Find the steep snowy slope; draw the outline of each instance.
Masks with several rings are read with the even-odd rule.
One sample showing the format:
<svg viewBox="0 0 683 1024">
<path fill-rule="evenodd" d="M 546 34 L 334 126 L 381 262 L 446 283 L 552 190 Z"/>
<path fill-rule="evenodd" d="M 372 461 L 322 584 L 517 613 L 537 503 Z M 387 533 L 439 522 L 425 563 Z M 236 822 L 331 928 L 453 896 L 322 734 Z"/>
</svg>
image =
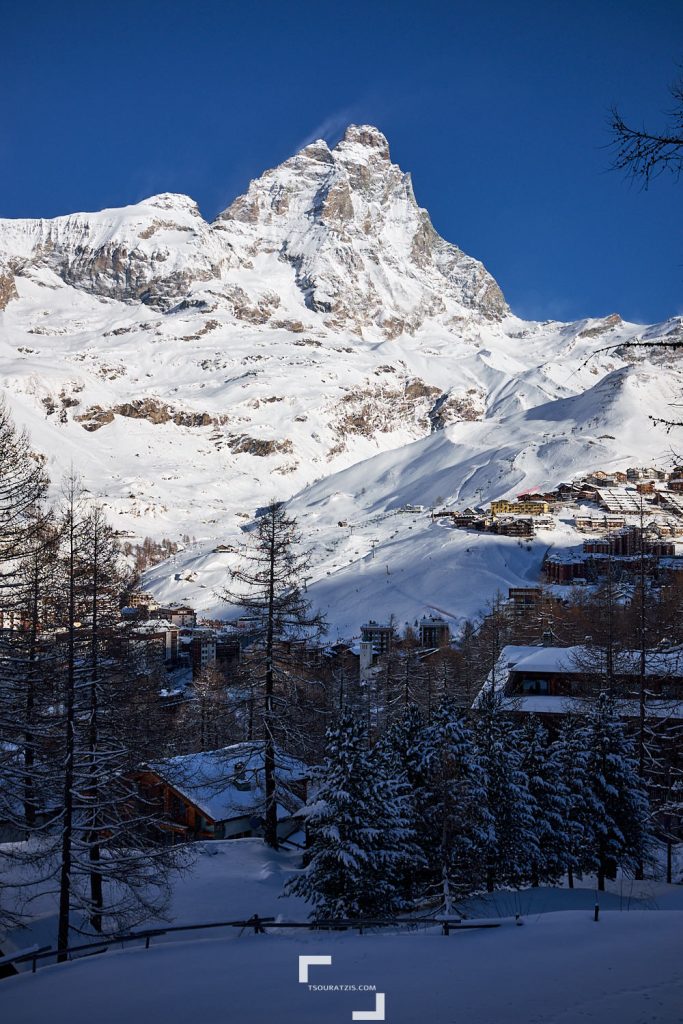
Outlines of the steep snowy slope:
<svg viewBox="0 0 683 1024">
<path fill-rule="evenodd" d="M 0 221 L 0 388 L 49 460 L 54 480 L 74 462 L 91 492 L 107 501 L 117 526 L 140 535 L 196 535 L 203 544 L 154 581 L 164 590 L 192 572 L 194 590 L 181 595 L 211 606 L 213 546 L 239 536 L 239 528 L 267 499 L 297 497 L 294 507 L 312 541 L 319 540 L 317 558 L 327 585 L 327 532 L 340 519 L 359 521 L 390 511 L 406 501 L 480 501 L 596 466 L 663 458 L 671 442 L 647 420 L 678 401 L 681 379 L 671 353 L 636 348 L 641 339 L 683 337 L 680 318 L 650 328 L 625 323 L 617 316 L 568 324 L 523 322 L 510 312 L 495 281 L 480 263 L 440 237 L 414 199 L 410 178 L 391 162 L 387 141 L 376 128 L 352 126 L 333 150 L 320 140 L 261 177 L 214 222 L 207 224 L 190 198 L 166 193 L 127 208 L 34 221 Z M 350 495 L 344 512 L 323 503 L 337 492 Z M 449 548 L 448 564 L 460 565 L 457 546 Z"/>
<path fill-rule="evenodd" d="M 554 530 L 541 530 L 533 541 L 453 530 L 443 521 L 432 522 L 430 512 L 405 512 L 406 506 L 429 506 L 437 502 L 459 507 L 531 488 L 548 486 L 598 466 L 615 469 L 653 460 L 664 465 L 670 458 L 670 440 L 664 429 L 652 426 L 646 411 L 681 394 L 683 371 L 674 371 L 666 383 L 650 370 L 627 368 L 617 370 L 580 395 L 513 412 L 505 418 L 457 424 L 328 476 L 293 497 L 288 508 L 303 526 L 315 559 L 308 595 L 326 613 L 333 635 L 356 635 L 362 620 L 394 613 L 399 623 L 410 622 L 428 610 L 445 615 L 456 624 L 481 613 L 498 590 L 535 583 L 548 547 L 578 543 L 576 533 L 561 521 Z M 175 560 L 172 573 L 165 565 L 149 573 L 148 581 L 163 600 L 191 601 L 214 616 L 226 612 L 216 595 L 225 584 L 231 553 L 216 552 L 212 543 L 202 542 Z"/>
</svg>

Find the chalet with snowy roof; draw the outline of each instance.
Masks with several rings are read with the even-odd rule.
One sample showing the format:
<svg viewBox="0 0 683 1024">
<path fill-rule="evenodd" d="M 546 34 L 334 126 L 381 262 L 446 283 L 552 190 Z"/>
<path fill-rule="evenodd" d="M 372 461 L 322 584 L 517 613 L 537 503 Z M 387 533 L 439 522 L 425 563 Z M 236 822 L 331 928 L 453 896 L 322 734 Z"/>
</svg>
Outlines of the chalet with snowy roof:
<svg viewBox="0 0 683 1024">
<path fill-rule="evenodd" d="M 175 841 L 242 838 L 262 835 L 265 810 L 264 742 L 252 741 L 237 744 L 216 750 L 178 756 L 144 765 L 138 773 L 138 781 L 141 797 L 163 807 L 166 818 L 165 829 Z M 285 839 L 301 828 L 301 821 L 294 816 L 306 801 L 309 769 L 304 762 L 276 750 L 276 795 L 279 838 Z"/>
<path fill-rule="evenodd" d="M 452 523 L 454 527 L 482 531 L 489 529 L 493 521 L 491 516 L 488 513 L 474 510 L 470 508 L 467 508 L 461 512 L 452 513 Z"/>
<path fill-rule="evenodd" d="M 527 489 L 516 496 L 518 502 L 530 501 L 537 502 L 542 502 L 547 500 L 544 493 L 538 489 L 532 489 Z"/>
<path fill-rule="evenodd" d="M 597 487 L 597 500 L 600 506 L 610 513 L 635 515 L 641 512 L 642 503 L 646 500 L 646 496 L 637 493 L 635 489 L 616 486 Z"/>
<path fill-rule="evenodd" d="M 494 668 L 489 674 L 474 704 L 476 709 L 485 691 L 494 689 L 504 695 L 507 708 L 512 712 L 552 715 L 585 711 L 586 699 L 598 692 L 604 685 L 606 667 L 604 651 L 583 645 L 564 647 L 548 645 L 505 645 Z M 666 651 L 657 650 L 647 653 L 645 669 L 648 695 L 647 704 L 648 713 L 654 717 L 683 719 L 683 647 Z M 640 667 L 640 652 L 631 650 L 614 652 L 612 680 L 617 693 L 633 694 L 638 686 Z M 629 696 L 620 701 L 623 717 L 638 717 L 638 701 Z"/>
<path fill-rule="evenodd" d="M 535 526 L 534 519 L 530 517 L 512 516 L 496 517 L 494 525 L 494 532 L 501 536 L 522 537 L 532 538 L 535 534 Z"/>
</svg>

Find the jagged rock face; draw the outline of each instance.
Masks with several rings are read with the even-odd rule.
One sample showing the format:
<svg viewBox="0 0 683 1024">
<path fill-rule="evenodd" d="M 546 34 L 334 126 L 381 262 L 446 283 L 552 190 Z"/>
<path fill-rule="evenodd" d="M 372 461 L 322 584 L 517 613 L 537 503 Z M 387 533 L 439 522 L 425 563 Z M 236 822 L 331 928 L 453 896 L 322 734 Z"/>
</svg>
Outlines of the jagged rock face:
<svg viewBox="0 0 683 1024">
<path fill-rule="evenodd" d="M 0 263 L 0 311 L 5 309 L 11 300 L 18 297 L 15 280 L 15 276 L 13 270 L 8 266 L 4 266 Z"/>
<path fill-rule="evenodd" d="M 405 445 L 446 436 L 472 453 L 489 437 L 492 471 L 467 454 L 457 472 L 443 471 L 435 494 L 471 496 L 477 492 L 501 495 L 500 458 L 511 490 L 526 476 L 534 487 L 555 479 L 549 423 L 564 422 L 567 401 L 575 444 L 586 429 L 585 460 L 604 460 L 604 437 L 620 437 L 636 403 L 655 413 L 647 374 L 660 374 L 666 395 L 676 350 L 643 348 L 645 343 L 683 344 L 683 318 L 644 329 L 613 316 L 568 324 L 523 322 L 508 311 L 498 286 L 481 264 L 441 238 L 414 199 L 410 178 L 391 162 L 386 138 L 374 128 L 352 126 L 334 149 L 319 140 L 257 180 L 211 225 L 186 196 L 164 194 L 123 209 L 44 220 L 0 221 L 0 393 L 49 458 L 54 482 L 74 462 L 123 527 L 145 517 L 145 532 L 168 535 L 205 529 L 212 537 L 271 498 L 287 499 L 313 482 Z M 627 396 L 624 408 L 596 420 L 595 403 L 615 394 L 618 385 Z M 646 383 L 630 391 L 614 377 L 621 367 Z M 388 470 L 382 482 L 391 497 L 397 484 Z"/>
<path fill-rule="evenodd" d="M 22 259 L 24 269 L 33 265 L 48 267 L 67 283 L 96 295 L 131 302 L 138 301 L 162 310 L 169 309 L 188 293 L 194 283 L 218 277 L 230 260 L 230 250 L 215 244 L 210 227 L 203 220 L 195 203 L 186 196 L 163 194 L 134 206 L 91 214 L 76 214 L 48 220 L 20 221 L 0 221 L 0 256 L 4 248 Z"/>
<path fill-rule="evenodd" d="M 376 128 L 350 126 L 339 144 L 332 150 L 320 140 L 252 183 L 246 195 L 236 200 L 217 220 L 217 228 L 239 235 L 246 250 L 257 249 L 258 238 L 267 238 L 280 257 L 290 263 L 308 309 L 329 315 L 333 323 L 358 329 L 372 324 L 382 327 L 388 336 L 415 332 L 427 317 L 443 314 L 451 303 L 496 319 L 508 309 L 498 285 L 481 264 L 437 236 L 426 211 L 417 207 L 409 175 L 391 162 L 387 140 Z"/>
<path fill-rule="evenodd" d="M 377 329 L 389 338 L 415 333 L 430 316 L 458 320 L 464 311 L 490 319 L 500 318 L 508 309 L 496 283 L 481 264 L 442 239 L 433 228 L 426 211 L 417 207 L 409 175 L 391 162 L 386 138 L 371 126 L 350 126 L 334 150 L 319 140 L 257 180 L 211 225 L 203 220 L 194 201 L 183 195 L 163 194 L 124 209 L 30 221 L 0 221 L 0 255 L 22 259 L 24 267 L 47 266 L 66 283 L 98 296 L 144 304 L 164 312 L 193 301 L 227 308 L 237 320 L 265 324 L 280 304 L 280 296 L 269 282 L 280 279 L 285 291 L 291 281 L 300 303 L 330 329 L 347 328 L 358 334 Z M 0 283 L 0 302 L 7 303 L 14 295 L 4 277 Z M 282 278 L 283 263 L 290 276 Z"/>
</svg>

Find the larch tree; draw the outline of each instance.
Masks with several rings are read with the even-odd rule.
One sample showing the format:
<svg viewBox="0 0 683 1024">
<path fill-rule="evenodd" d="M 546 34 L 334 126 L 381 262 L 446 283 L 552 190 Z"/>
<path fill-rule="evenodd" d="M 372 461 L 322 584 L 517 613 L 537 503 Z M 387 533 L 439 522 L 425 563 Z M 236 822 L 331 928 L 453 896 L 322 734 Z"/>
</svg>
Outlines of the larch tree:
<svg viewBox="0 0 683 1024">
<path fill-rule="evenodd" d="M 293 753 L 300 753 L 305 737 L 300 727 L 295 738 L 287 728 L 290 721 L 288 709 L 297 680 L 291 652 L 293 646 L 312 643 L 321 636 L 325 628 L 323 618 L 312 609 L 304 593 L 310 566 L 310 558 L 301 548 L 301 538 L 294 519 L 288 517 L 282 503 L 273 501 L 260 514 L 252 530 L 248 531 L 238 564 L 231 569 L 229 587 L 221 596 L 230 603 L 241 607 L 251 620 L 251 650 L 245 659 L 254 685 L 253 698 L 264 744 L 265 803 L 264 838 L 269 847 L 278 848 L 276 744 L 279 740 L 283 750 L 294 747 Z"/>
<path fill-rule="evenodd" d="M 625 172 L 647 189 L 655 177 L 667 172 L 678 178 L 683 170 L 683 78 L 679 78 L 668 88 L 672 104 L 667 116 L 667 124 L 655 131 L 642 127 L 637 128 L 627 123 L 617 107 L 612 108 L 609 119 L 613 153 L 613 168 Z"/>
<path fill-rule="evenodd" d="M 654 180 L 664 174 L 672 174 L 678 181 L 683 170 L 683 77 L 679 76 L 669 87 L 671 104 L 666 114 L 666 123 L 656 131 L 644 126 L 637 127 L 625 120 L 621 112 L 616 106 L 611 109 L 608 121 L 613 155 L 612 169 L 624 172 L 634 181 L 639 182 L 646 191 Z M 683 347 L 679 334 L 673 334 L 670 339 L 639 340 L 628 344 L 629 348 L 661 349 L 675 351 Z M 649 415 L 652 422 L 663 426 L 668 430 L 683 425 L 681 420 Z"/>
<path fill-rule="evenodd" d="M 162 912 L 168 897 L 170 872 L 181 854 L 162 843 L 163 810 L 141 796 L 135 775 L 143 753 L 134 741 L 138 729 L 130 720 L 133 694 L 138 683 L 118 619 L 118 597 L 122 589 L 121 563 L 113 532 L 100 508 L 86 501 L 73 473 L 63 487 L 57 593 L 59 625 L 60 670 L 57 677 L 58 698 L 53 717 L 51 773 L 62 793 L 59 815 L 45 845 L 46 855 L 54 865 L 59 902 L 57 947 L 59 959 L 65 959 L 71 933 L 109 933 L 140 923 Z"/>
<path fill-rule="evenodd" d="M 41 673 L 46 666 L 39 656 L 37 640 L 40 620 L 44 617 L 49 573 L 49 548 L 52 541 L 49 525 L 49 510 L 45 501 L 48 479 L 44 469 L 44 459 L 33 450 L 27 434 L 17 429 L 5 403 L 0 400 L 0 818 L 15 830 L 16 837 L 26 837 L 39 826 L 38 809 L 45 809 L 45 792 L 38 777 L 40 763 L 38 753 L 43 738 L 38 697 Z M 0 920 L 15 916 L 6 898 L 5 872 L 0 869 Z M 0 849 L 0 863 L 17 852 L 16 846 Z"/>
</svg>

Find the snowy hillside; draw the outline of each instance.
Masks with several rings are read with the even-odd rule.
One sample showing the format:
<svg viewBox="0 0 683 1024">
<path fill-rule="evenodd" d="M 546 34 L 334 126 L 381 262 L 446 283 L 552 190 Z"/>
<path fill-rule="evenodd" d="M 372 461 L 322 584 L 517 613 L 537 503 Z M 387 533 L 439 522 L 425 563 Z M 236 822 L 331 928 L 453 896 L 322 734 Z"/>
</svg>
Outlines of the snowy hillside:
<svg viewBox="0 0 683 1024">
<path fill-rule="evenodd" d="M 195 535 L 200 544 L 152 574 L 151 582 L 164 597 L 192 600 L 202 609 L 216 609 L 214 590 L 229 557 L 212 553 L 217 543 L 235 543 L 241 526 L 270 498 L 289 499 L 315 551 L 320 601 L 357 611 L 358 578 L 364 572 L 368 605 L 409 619 L 426 606 L 448 606 L 456 617 L 476 610 L 498 587 L 534 578 L 542 552 L 541 540 L 524 560 L 517 545 L 482 539 L 477 548 L 479 590 L 445 584 L 471 571 L 471 541 L 446 535 L 423 518 L 408 525 L 389 515 L 406 502 L 428 505 L 438 497 L 451 504 L 479 502 L 595 468 L 668 460 L 671 439 L 647 419 L 677 405 L 683 380 L 674 355 L 636 347 L 641 339 L 683 337 L 680 318 L 650 328 L 626 323 L 616 316 L 567 324 L 524 322 L 510 312 L 496 282 L 479 262 L 439 237 L 414 197 L 409 176 L 391 162 L 387 141 L 376 128 L 352 126 L 333 150 L 319 140 L 257 180 L 211 224 L 187 196 L 164 194 L 122 209 L 33 221 L 0 221 L 0 389 L 48 459 L 54 480 L 74 462 L 91 493 L 107 502 L 116 526 L 139 537 Z M 352 534 L 340 535 L 339 520 L 357 525 Z M 345 629 L 350 615 L 341 611 L 336 623 Z"/>
</svg>

